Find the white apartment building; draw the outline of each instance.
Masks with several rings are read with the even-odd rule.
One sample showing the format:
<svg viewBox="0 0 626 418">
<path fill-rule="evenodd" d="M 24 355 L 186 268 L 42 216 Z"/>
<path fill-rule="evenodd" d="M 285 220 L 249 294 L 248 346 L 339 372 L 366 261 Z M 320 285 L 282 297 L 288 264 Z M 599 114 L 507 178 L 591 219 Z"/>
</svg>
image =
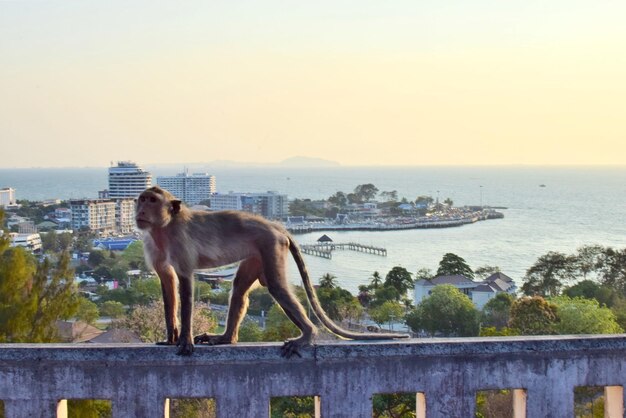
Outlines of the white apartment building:
<svg viewBox="0 0 626 418">
<path fill-rule="evenodd" d="M 261 215 L 269 219 L 275 219 L 287 217 L 289 211 L 288 196 L 270 191 L 266 193 L 240 193 L 230 192 L 226 194 L 215 194 L 210 197 L 211 210 L 240 210 Z"/>
<path fill-rule="evenodd" d="M 0 207 L 2 207 L 11 206 L 16 204 L 15 189 L 11 188 L 1 188 L 0 191 Z"/>
<path fill-rule="evenodd" d="M 186 172 L 171 176 L 161 176 L 157 177 L 157 185 L 168 191 L 178 198 L 185 202 L 188 206 L 198 204 L 202 201 L 207 200 L 216 192 L 216 183 L 215 176 L 204 173 L 194 173 L 190 175 Z"/>
<path fill-rule="evenodd" d="M 132 233 L 135 229 L 135 203 L 134 199 L 130 198 L 123 199 L 115 199 L 116 206 L 115 219 L 116 228 L 117 232 L 123 234 L 127 234 Z"/>
<path fill-rule="evenodd" d="M 152 174 L 148 172 L 133 162 L 127 161 L 120 161 L 117 165 L 109 168 L 109 179 L 108 198 L 112 199 L 125 198 L 135 198 L 143 191 L 147 188 L 152 186 Z"/>
<path fill-rule="evenodd" d="M 23 234 L 17 233 L 10 233 L 11 243 L 10 245 L 13 247 L 22 247 L 34 252 L 41 250 L 42 246 L 42 241 L 39 233 L 27 233 Z"/>
<path fill-rule="evenodd" d="M 77 230 L 86 229 L 103 233 L 110 233 L 115 231 L 116 227 L 116 201 L 109 199 L 92 199 L 90 200 L 85 199 L 81 200 L 71 200 L 70 205 L 72 213 L 71 223 L 72 229 Z"/>
<path fill-rule="evenodd" d="M 134 213 L 135 209 L 135 204 L 134 199 L 128 198 L 123 199 L 94 199 L 74 200 L 70 201 L 71 209 L 71 225 L 74 230 L 87 229 L 104 233 L 110 233 L 114 232 L 124 234 L 128 234 L 133 232 L 135 227 Z"/>
</svg>

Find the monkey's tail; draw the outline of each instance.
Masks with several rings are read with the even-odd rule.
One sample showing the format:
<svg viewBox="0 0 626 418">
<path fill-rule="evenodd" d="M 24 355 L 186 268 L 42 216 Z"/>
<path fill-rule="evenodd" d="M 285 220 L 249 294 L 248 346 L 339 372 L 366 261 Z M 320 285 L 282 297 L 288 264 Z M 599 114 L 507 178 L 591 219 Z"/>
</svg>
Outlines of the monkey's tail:
<svg viewBox="0 0 626 418">
<path fill-rule="evenodd" d="M 326 328 L 337 335 L 348 339 L 361 340 L 378 340 L 398 338 L 409 338 L 409 334 L 385 333 L 361 333 L 349 331 L 339 326 L 327 316 L 320 303 L 313 287 L 305 264 L 300 250 L 297 244 L 290 238 L 289 248 L 300 273 L 306 293 L 316 315 Z"/>
</svg>

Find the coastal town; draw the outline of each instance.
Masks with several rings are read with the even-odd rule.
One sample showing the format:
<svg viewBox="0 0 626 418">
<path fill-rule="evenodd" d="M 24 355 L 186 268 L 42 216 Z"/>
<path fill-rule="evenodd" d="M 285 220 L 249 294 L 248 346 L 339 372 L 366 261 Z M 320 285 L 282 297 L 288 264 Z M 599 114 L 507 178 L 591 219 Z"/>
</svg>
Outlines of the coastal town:
<svg viewBox="0 0 626 418">
<path fill-rule="evenodd" d="M 156 176 L 156 185 L 168 190 L 194 210 L 239 210 L 254 213 L 283 224 L 293 234 L 320 231 L 382 231 L 427 228 L 457 227 L 485 220 L 502 218 L 504 213 L 483 205 L 455 207 L 450 199 L 440 202 L 438 197 L 420 196 L 413 200 L 398 197 L 395 191 L 381 192 L 372 184 L 357 185 L 353 193 L 338 192 L 325 200 L 295 199 L 290 201 L 288 196 L 275 191 L 261 192 L 235 192 L 221 193 L 217 191 L 215 176 L 205 173 L 192 173 L 185 172 L 172 176 Z M 111 166 L 108 170 L 108 189 L 93 192 L 94 198 L 73 199 L 68 201 L 53 199 L 40 202 L 19 201 L 19 191 L 9 186 L 0 188 L 0 206 L 7 212 L 6 226 L 12 236 L 12 245 L 25 247 L 36 253 L 41 250 L 42 243 L 41 234 L 51 231 L 58 233 L 71 232 L 89 233 L 100 240 L 95 244 L 122 249 L 123 244 L 138 238 L 134 220 L 134 200 L 144 189 L 153 185 L 153 175 L 134 162 L 124 161 Z"/>
</svg>

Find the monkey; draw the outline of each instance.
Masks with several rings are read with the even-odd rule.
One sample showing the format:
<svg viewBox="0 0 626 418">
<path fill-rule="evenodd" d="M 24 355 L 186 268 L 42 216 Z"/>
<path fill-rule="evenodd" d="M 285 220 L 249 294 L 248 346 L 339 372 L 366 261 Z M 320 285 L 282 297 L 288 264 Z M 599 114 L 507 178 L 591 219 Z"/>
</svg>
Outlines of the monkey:
<svg viewBox="0 0 626 418">
<path fill-rule="evenodd" d="M 312 344 L 318 330 L 308 317 L 303 307 L 290 289 L 286 273 L 286 264 L 290 252 L 298 268 L 306 294 L 315 314 L 326 328 L 338 336 L 349 339 L 374 340 L 409 337 L 405 334 L 385 333 L 355 333 L 339 327 L 328 317 L 322 308 L 313 287 L 299 247 L 285 228 L 258 215 L 240 211 L 201 211 L 191 210 L 166 190 L 157 186 L 146 189 L 137 198 L 135 218 L 138 229 L 143 232 L 144 252 L 147 263 L 158 275 L 162 288 L 167 336 L 165 341 L 157 344 L 178 345 L 177 355 L 187 356 L 193 353 L 195 344 L 235 344 L 238 340 L 238 330 L 247 309 L 249 291 L 257 281 L 264 286 L 301 333 L 299 337 L 287 340 L 281 348 L 281 356 L 288 358 L 298 354 L 301 348 Z M 193 269 L 212 268 L 236 262 L 240 264 L 233 280 L 226 325 L 223 335 L 201 334 L 192 339 L 193 281 Z M 176 324 L 180 300 L 180 328 Z"/>
</svg>

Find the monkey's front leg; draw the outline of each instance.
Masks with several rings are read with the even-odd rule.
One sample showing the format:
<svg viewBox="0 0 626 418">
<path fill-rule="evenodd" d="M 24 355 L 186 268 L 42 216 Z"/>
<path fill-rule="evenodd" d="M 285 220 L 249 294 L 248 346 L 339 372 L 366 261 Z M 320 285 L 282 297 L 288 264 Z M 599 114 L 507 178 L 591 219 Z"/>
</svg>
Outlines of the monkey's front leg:
<svg viewBox="0 0 626 418">
<path fill-rule="evenodd" d="M 193 301 L 193 283 L 192 276 L 185 276 L 179 275 L 179 288 L 181 304 L 181 330 L 177 345 L 180 346 L 176 354 L 187 356 L 192 354 L 194 350 L 194 346 L 192 336 L 192 323 Z"/>
<path fill-rule="evenodd" d="M 156 343 L 160 345 L 172 345 L 177 344 L 179 335 L 177 324 L 178 300 L 176 290 L 176 274 L 174 270 L 171 266 L 165 266 L 156 270 L 160 280 L 163 296 L 166 326 L 167 336 L 165 341 Z"/>
</svg>

